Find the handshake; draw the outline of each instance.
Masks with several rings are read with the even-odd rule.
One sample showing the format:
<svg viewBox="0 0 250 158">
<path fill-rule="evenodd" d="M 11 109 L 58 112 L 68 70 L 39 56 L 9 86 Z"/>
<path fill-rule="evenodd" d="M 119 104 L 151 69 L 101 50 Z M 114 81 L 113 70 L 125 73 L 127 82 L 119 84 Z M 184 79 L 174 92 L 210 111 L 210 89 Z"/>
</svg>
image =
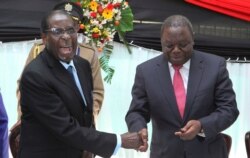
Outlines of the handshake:
<svg viewBox="0 0 250 158">
<path fill-rule="evenodd" d="M 137 132 L 131 133 L 125 133 L 121 135 L 122 143 L 122 147 L 126 149 L 133 149 L 137 150 L 141 152 L 143 152 L 147 151 L 148 145 L 148 135 L 147 130 L 148 129 L 145 128 L 141 129 L 139 132 L 135 133 Z"/>
</svg>

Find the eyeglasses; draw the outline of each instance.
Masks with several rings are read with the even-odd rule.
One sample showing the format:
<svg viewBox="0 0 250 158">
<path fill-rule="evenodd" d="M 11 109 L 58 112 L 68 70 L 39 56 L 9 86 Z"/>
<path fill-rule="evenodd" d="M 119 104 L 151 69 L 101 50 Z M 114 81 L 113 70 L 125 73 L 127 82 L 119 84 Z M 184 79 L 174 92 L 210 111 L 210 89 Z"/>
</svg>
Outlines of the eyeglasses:
<svg viewBox="0 0 250 158">
<path fill-rule="evenodd" d="M 49 32 L 53 35 L 57 36 L 61 36 L 65 33 L 69 34 L 67 35 L 72 35 L 76 33 L 77 33 L 76 29 L 72 27 L 66 29 L 60 28 L 52 28 L 45 30 L 45 32 Z"/>
</svg>

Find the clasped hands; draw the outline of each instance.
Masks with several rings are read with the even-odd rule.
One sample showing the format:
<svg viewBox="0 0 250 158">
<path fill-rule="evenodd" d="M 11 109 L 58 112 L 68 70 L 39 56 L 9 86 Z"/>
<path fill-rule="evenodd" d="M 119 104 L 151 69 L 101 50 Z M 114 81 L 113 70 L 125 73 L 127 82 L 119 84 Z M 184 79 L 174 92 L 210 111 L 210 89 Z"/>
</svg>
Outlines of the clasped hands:
<svg viewBox="0 0 250 158">
<path fill-rule="evenodd" d="M 129 133 L 130 132 L 126 133 L 125 133 L 121 135 L 122 141 L 122 147 L 128 149 L 134 149 L 138 151 L 143 152 L 147 151 L 148 145 L 148 133 L 146 128 L 141 129 L 139 132 L 135 133 L 137 132 Z"/>
</svg>

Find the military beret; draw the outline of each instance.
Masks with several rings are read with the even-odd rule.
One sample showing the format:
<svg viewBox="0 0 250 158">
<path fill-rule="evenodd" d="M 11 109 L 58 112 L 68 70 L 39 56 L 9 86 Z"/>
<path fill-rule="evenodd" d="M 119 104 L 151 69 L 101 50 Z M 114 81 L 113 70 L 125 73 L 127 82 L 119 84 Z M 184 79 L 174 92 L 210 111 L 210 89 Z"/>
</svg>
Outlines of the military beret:
<svg viewBox="0 0 250 158">
<path fill-rule="evenodd" d="M 82 23 L 84 19 L 83 15 L 83 11 L 81 7 L 77 4 L 73 2 L 64 2 L 60 3 L 55 6 L 54 6 L 53 10 L 64 10 L 69 14 L 71 15 L 73 19 L 79 21 L 79 23 Z"/>
</svg>

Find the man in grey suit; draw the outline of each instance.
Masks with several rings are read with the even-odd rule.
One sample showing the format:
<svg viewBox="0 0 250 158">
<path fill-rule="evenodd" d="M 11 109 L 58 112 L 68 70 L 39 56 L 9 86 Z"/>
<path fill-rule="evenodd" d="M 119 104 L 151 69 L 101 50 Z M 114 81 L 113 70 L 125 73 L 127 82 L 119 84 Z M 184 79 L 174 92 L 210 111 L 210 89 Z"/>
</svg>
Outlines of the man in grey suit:
<svg viewBox="0 0 250 158">
<path fill-rule="evenodd" d="M 161 29 L 161 42 L 163 54 L 155 58 L 140 64 L 137 68 L 132 93 L 132 101 L 128 112 L 126 116 L 126 121 L 130 132 L 139 132 L 144 141 L 144 146 L 140 147 L 139 151 L 146 151 L 148 146 L 147 141 L 148 134 L 147 131 L 147 123 L 152 119 L 152 138 L 150 152 L 150 158 L 228 158 L 225 142 L 220 132 L 231 126 L 238 116 L 239 112 L 236 105 L 235 95 L 229 75 L 226 66 L 226 61 L 221 57 L 194 50 L 193 49 L 194 41 L 192 25 L 186 17 L 179 15 L 174 15 L 167 18 L 164 22 Z"/>
<path fill-rule="evenodd" d="M 87 60 L 75 55 L 77 44 L 77 30 L 73 19 L 64 10 L 56 10 L 49 13 L 41 22 L 41 33 L 45 49 L 33 60 L 25 67 L 20 82 L 20 91 L 21 95 L 20 102 L 22 113 L 21 120 L 21 127 L 20 144 L 18 158 L 83 158 L 88 158 L 93 156 L 90 154 L 82 155 L 83 151 L 87 151 L 103 157 L 109 157 L 117 152 L 120 147 L 134 149 L 138 149 L 141 143 L 140 136 L 136 133 L 127 133 L 119 135 L 97 131 L 93 128 L 93 90 L 93 82 L 90 64 Z"/>
</svg>

